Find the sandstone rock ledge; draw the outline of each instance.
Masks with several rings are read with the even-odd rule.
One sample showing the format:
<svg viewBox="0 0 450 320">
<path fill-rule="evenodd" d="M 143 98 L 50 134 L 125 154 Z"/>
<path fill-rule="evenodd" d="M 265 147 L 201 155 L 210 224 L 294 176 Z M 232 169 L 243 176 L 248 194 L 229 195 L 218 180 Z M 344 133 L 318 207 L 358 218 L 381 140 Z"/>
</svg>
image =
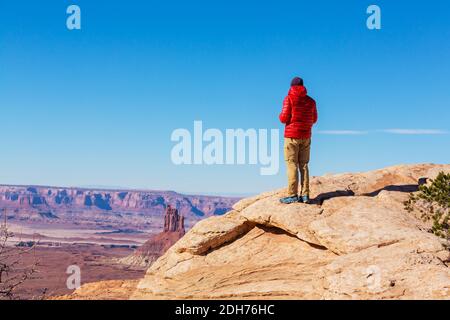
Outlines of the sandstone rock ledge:
<svg viewBox="0 0 450 320">
<path fill-rule="evenodd" d="M 450 283 L 449 252 L 444 249 L 441 239 L 426 231 L 428 226 L 403 209 L 403 202 L 408 198 L 408 193 L 417 189 L 419 181 L 424 182 L 426 178 L 433 178 L 441 171 L 450 172 L 450 165 L 423 164 L 419 165 L 401 165 L 365 173 L 329 175 L 312 179 L 314 205 L 297 204 L 289 205 L 279 204 L 278 198 L 283 195 L 283 190 L 262 194 L 256 197 L 242 200 L 234 206 L 234 210 L 222 216 L 209 218 L 199 222 L 192 229 L 149 268 L 144 278 L 138 282 L 119 282 L 119 286 L 114 287 L 114 283 L 97 283 L 85 285 L 67 298 L 78 299 L 124 299 L 250 299 L 450 299 Z M 109 294 L 102 294 L 106 286 Z"/>
</svg>

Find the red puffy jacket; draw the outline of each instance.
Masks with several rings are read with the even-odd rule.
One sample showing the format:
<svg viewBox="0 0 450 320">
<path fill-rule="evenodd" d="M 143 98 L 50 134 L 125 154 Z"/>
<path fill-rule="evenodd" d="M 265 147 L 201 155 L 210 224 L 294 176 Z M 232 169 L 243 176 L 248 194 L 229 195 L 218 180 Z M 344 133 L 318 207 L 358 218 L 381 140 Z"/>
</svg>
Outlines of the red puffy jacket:
<svg viewBox="0 0 450 320">
<path fill-rule="evenodd" d="M 282 123 L 286 124 L 285 129 L 284 137 L 288 138 L 303 139 L 311 138 L 311 131 L 312 127 L 317 121 L 318 117 L 317 112 L 316 103 L 312 98 L 307 95 L 307 89 L 303 86 L 292 86 L 286 98 L 284 99 L 282 111 L 279 117 Z"/>
</svg>

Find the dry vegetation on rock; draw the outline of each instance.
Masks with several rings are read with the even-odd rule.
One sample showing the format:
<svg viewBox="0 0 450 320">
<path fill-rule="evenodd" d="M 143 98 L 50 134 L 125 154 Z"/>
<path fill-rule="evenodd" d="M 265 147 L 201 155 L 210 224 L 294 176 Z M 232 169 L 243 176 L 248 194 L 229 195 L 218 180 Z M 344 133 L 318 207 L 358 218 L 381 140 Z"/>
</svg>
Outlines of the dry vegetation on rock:
<svg viewBox="0 0 450 320">
<path fill-rule="evenodd" d="M 437 177 L 428 184 L 420 186 L 418 192 L 410 194 L 409 199 L 405 203 L 405 207 L 408 212 L 419 211 L 423 220 L 431 223 L 431 231 L 436 235 L 447 240 L 449 243 L 450 239 L 450 230 L 449 226 L 450 212 L 450 174 L 445 174 L 444 172 L 440 172 Z"/>
<path fill-rule="evenodd" d="M 8 229 L 6 215 L 4 214 L 2 218 L 2 222 L 0 224 L 0 300 L 5 299 L 15 299 L 20 298 L 15 293 L 16 290 L 34 275 L 37 271 L 37 263 L 35 262 L 30 265 L 23 266 L 22 259 L 24 255 L 31 254 L 34 248 L 34 244 L 19 247 L 10 245 L 8 241 L 14 236 Z"/>
</svg>

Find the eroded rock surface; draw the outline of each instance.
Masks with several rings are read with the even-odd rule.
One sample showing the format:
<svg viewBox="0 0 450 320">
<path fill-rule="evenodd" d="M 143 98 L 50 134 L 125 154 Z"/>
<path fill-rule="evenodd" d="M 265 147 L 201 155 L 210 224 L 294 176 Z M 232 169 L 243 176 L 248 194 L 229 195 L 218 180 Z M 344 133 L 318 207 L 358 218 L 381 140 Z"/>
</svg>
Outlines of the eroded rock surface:
<svg viewBox="0 0 450 320">
<path fill-rule="evenodd" d="M 217 299 L 221 298 L 278 299 L 450 299 L 450 285 L 449 252 L 444 248 L 442 240 L 427 231 L 427 225 L 403 209 L 403 203 L 408 197 L 408 193 L 417 190 L 419 181 L 435 177 L 439 171 L 450 172 L 450 165 L 423 164 L 398 166 L 365 173 L 329 175 L 312 179 L 314 205 L 297 204 L 283 205 L 277 200 L 284 195 L 284 190 L 270 192 L 238 202 L 230 212 L 222 216 L 209 218 L 198 223 L 148 269 L 145 277 L 136 286 L 129 299 Z M 84 298 L 81 289 L 76 293 L 75 298 Z"/>
</svg>

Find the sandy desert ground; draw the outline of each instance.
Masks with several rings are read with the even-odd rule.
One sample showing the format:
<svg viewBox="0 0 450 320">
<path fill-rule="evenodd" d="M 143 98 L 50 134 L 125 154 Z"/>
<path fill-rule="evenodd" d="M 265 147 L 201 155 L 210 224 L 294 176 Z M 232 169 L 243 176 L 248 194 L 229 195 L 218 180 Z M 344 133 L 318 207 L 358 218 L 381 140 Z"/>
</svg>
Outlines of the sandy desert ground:
<svg viewBox="0 0 450 320">
<path fill-rule="evenodd" d="M 80 267 L 81 275 L 81 284 L 84 284 L 101 280 L 130 279 L 129 280 L 141 278 L 145 274 L 145 270 L 131 269 L 123 265 L 111 263 L 111 260 L 129 255 L 134 251 L 130 248 L 105 246 L 95 244 L 63 244 L 59 247 L 39 246 L 22 256 L 20 267 L 25 267 L 37 263 L 37 271 L 32 277 L 16 290 L 15 295 L 15 299 L 41 299 L 56 295 L 67 294 L 74 291 L 67 288 L 66 282 L 70 274 L 66 273 L 68 265 L 76 265 Z"/>
</svg>

